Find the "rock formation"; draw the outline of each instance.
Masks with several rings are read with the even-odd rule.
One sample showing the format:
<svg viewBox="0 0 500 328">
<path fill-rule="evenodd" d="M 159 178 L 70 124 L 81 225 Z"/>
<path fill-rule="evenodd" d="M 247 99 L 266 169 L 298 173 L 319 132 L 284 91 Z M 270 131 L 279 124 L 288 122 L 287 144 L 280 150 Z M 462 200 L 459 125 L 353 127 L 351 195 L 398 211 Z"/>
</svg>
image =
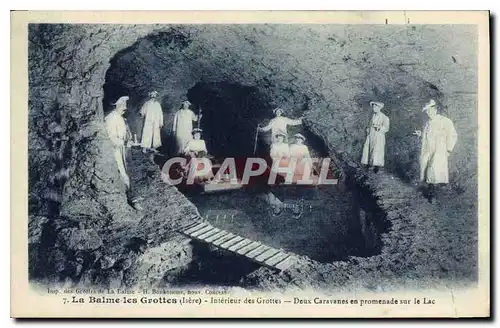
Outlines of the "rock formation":
<svg viewBox="0 0 500 328">
<path fill-rule="evenodd" d="M 108 279 L 122 281 L 138 265 L 133 261 L 145 251 L 129 245 L 144 244 L 146 249 L 161 247 L 162 239 L 147 229 L 160 219 L 168 225 L 187 215 L 197 215 L 196 209 L 173 187 L 156 185 L 168 202 L 156 205 L 162 215 L 150 222 L 127 204 L 124 187 L 110 157 L 111 147 L 103 128 L 103 118 L 111 103 L 123 94 L 129 95 L 132 112 L 139 107 L 153 87 L 160 92 L 168 134 L 174 111 L 195 85 L 213 85 L 221 82 L 252 89 L 255 115 L 247 122 L 234 106 L 235 116 L 243 131 L 254 131 L 257 120 L 271 117 L 272 107 L 281 106 L 292 116 L 304 115 L 306 128 L 323 141 L 330 154 L 355 171 L 360 158 L 365 126 L 370 116 L 368 101 L 377 100 L 386 103 L 384 111 L 391 119 L 391 130 L 387 136 L 386 176 L 366 180 L 374 194 L 380 194 L 379 204 L 394 220 L 391 234 L 383 238 L 386 244 L 401 252 L 393 256 L 404 263 L 405 249 L 419 245 L 425 250 L 410 261 L 417 264 L 419 275 L 436 277 L 449 276 L 474 278 L 476 235 L 477 159 L 476 138 L 477 124 L 476 31 L 471 26 L 417 26 L 237 25 L 195 25 L 191 26 L 31 24 L 29 30 L 29 164 L 30 262 L 32 277 L 56 275 L 55 280 L 73 279 L 97 282 Z M 447 114 L 455 123 L 460 139 L 450 160 L 451 188 L 444 208 L 428 210 L 429 205 L 399 204 L 417 212 L 409 212 L 393 206 L 392 200 L 401 189 L 413 197 L 420 197 L 411 184 L 417 179 L 419 145 L 412 132 L 423 125 L 422 105 L 432 97 L 444 105 Z M 389 277 L 416 268 L 386 262 L 378 273 Z M 451 233 L 445 223 L 418 225 L 421 217 L 439 220 L 436 213 L 446 213 L 444 222 L 456 225 Z M 426 228 L 437 229 L 428 245 L 417 239 L 427 234 Z M 412 240 L 409 245 L 392 245 L 394 234 L 401 240 Z M 445 259 L 433 256 L 432 246 L 440 249 Z M 470 255 L 454 248 L 468 244 Z M 367 259 L 360 267 L 368 266 L 377 259 Z M 189 255 L 187 247 L 174 251 Z M 414 230 L 403 232 L 412 221 Z M 46 255 L 47 263 L 35 260 Z M 453 241 L 459 235 L 461 242 Z"/>
</svg>

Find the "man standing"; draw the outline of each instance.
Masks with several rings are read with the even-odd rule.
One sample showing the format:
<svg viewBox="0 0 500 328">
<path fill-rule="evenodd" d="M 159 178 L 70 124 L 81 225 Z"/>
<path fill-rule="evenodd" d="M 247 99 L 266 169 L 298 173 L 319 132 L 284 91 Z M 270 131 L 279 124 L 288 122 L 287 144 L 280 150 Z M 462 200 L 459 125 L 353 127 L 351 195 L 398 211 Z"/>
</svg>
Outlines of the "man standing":
<svg viewBox="0 0 500 328">
<path fill-rule="evenodd" d="M 374 172 L 377 173 L 380 167 L 384 167 L 385 157 L 385 134 L 389 131 L 390 123 L 390 119 L 380 111 L 384 107 L 384 103 L 371 101 L 370 104 L 373 110 L 373 114 L 370 122 L 370 126 L 366 129 L 367 135 L 364 145 L 361 162 L 362 164 L 374 167 Z"/>
<path fill-rule="evenodd" d="M 426 113 L 429 118 L 424 127 L 424 131 L 417 130 L 413 133 L 422 139 L 421 143 L 420 166 L 420 180 L 427 183 L 429 188 L 429 201 L 433 202 L 436 195 L 436 187 L 440 185 L 449 183 L 448 162 L 448 158 L 453 150 L 457 140 L 457 133 L 453 123 L 450 119 L 438 114 L 438 106 L 432 98 L 424 107 L 422 111 Z"/>
<path fill-rule="evenodd" d="M 138 210 L 142 209 L 138 202 L 140 198 L 132 196 L 132 191 L 130 183 L 130 179 L 127 171 L 126 148 L 130 147 L 131 143 L 131 137 L 130 132 L 123 116 L 127 108 L 126 102 L 129 98 L 127 95 L 119 98 L 115 104 L 115 109 L 105 117 L 105 121 L 108 135 L 113 145 L 113 155 L 117 164 L 119 172 L 126 186 L 128 199 L 132 206 Z"/>
<path fill-rule="evenodd" d="M 144 153 L 148 149 L 153 149 L 157 148 L 161 146 L 161 129 L 164 123 L 163 118 L 163 114 L 162 109 L 160 104 L 157 100 L 158 92 L 156 91 L 151 91 L 149 94 L 150 99 L 143 105 L 140 111 L 140 115 L 144 118 L 144 123 L 142 133 L 141 144 Z"/>
<path fill-rule="evenodd" d="M 188 100 L 183 102 L 182 106 L 176 113 L 174 118 L 173 127 L 173 132 L 175 135 L 177 151 L 180 155 L 184 150 L 188 142 L 193 139 L 192 133 L 193 127 L 193 121 L 197 121 L 201 120 L 202 115 L 195 115 L 193 111 L 189 108 L 191 104 Z"/>
<path fill-rule="evenodd" d="M 278 134 L 283 134 L 286 140 L 288 135 L 287 132 L 287 126 L 290 125 L 294 126 L 302 124 L 302 117 L 296 120 L 292 119 L 282 116 L 283 112 L 282 108 L 277 108 L 273 111 L 276 117 L 271 120 L 267 126 L 263 127 L 258 126 L 258 131 L 265 132 L 271 130 L 272 140 L 271 142 L 275 142 Z"/>
</svg>

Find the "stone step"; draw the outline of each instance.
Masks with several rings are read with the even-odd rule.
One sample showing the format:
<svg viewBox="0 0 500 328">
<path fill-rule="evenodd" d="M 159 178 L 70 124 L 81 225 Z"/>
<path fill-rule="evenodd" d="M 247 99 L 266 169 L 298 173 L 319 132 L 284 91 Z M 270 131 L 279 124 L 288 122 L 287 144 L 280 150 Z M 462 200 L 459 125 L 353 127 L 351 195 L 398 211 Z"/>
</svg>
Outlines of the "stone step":
<svg viewBox="0 0 500 328">
<path fill-rule="evenodd" d="M 235 244 L 244 239 L 243 237 L 238 236 L 234 238 L 230 240 L 229 240 L 219 246 L 222 248 L 228 249 L 230 246 Z"/>
<path fill-rule="evenodd" d="M 278 253 L 271 257 L 266 260 L 265 259 L 265 264 L 271 266 L 272 266 L 280 262 L 286 258 L 287 256 L 288 258 L 288 254 L 282 252 L 278 252 Z"/>
<path fill-rule="evenodd" d="M 229 232 L 222 230 L 214 235 L 213 235 L 202 240 L 208 243 L 210 243 L 215 240 L 216 240 L 225 235 L 229 234 Z"/>
<path fill-rule="evenodd" d="M 234 234 L 230 233 L 220 238 L 213 241 L 212 244 L 216 246 L 218 246 L 227 241 L 233 238 L 233 237 L 237 237 Z"/>
<path fill-rule="evenodd" d="M 196 237 L 210 231 L 214 230 L 214 227 L 210 225 L 209 226 L 199 229 L 196 232 L 192 233 L 191 234 L 192 237 Z"/>
<path fill-rule="evenodd" d="M 185 230 L 181 231 L 181 232 L 186 234 L 190 234 L 196 231 L 205 227 L 210 226 L 208 223 L 200 223 L 192 227 L 191 227 Z"/>
<path fill-rule="evenodd" d="M 236 251 L 241 248 L 253 242 L 254 241 L 252 241 L 248 239 L 245 239 L 233 245 L 228 248 L 229 251 Z"/>
<path fill-rule="evenodd" d="M 236 251 L 236 253 L 240 255 L 244 255 L 254 249 L 262 245 L 258 242 L 252 242 L 252 243 Z"/>
<path fill-rule="evenodd" d="M 217 228 L 215 228 L 211 230 L 202 234 L 197 236 L 198 239 L 202 239 L 203 240 L 216 234 L 217 232 L 218 234 L 221 230 Z"/>
<path fill-rule="evenodd" d="M 188 237 L 208 244 L 246 258 L 256 263 L 279 271 L 283 271 L 288 269 L 296 263 L 296 258 L 295 254 L 285 252 L 263 244 L 215 227 L 207 222 L 198 222 L 200 221 L 182 226 L 177 231 Z"/>
</svg>

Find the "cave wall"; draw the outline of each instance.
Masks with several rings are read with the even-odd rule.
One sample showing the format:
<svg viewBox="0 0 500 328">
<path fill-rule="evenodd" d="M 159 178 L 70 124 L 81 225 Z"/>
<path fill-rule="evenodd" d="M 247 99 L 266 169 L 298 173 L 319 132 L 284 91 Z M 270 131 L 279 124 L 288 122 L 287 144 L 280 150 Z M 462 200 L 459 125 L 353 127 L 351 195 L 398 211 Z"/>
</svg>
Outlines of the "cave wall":
<svg viewBox="0 0 500 328">
<path fill-rule="evenodd" d="M 370 114 L 367 104 L 372 98 L 386 102 L 386 111 L 393 124 L 387 138 L 387 168 L 405 178 L 415 178 L 417 172 L 418 142 L 410 133 L 423 124 L 422 105 L 431 96 L 442 102 L 449 117 L 455 122 L 460 137 L 450 163 L 452 182 L 461 189 L 470 192 L 475 189 L 476 149 L 476 77 L 475 28 L 470 26 L 373 26 L 368 29 L 361 26 L 284 25 L 178 26 L 172 28 L 146 25 L 130 26 L 96 25 L 30 25 L 29 69 L 30 93 L 29 97 L 30 167 L 31 204 L 45 204 L 44 200 L 33 202 L 43 194 L 56 199 L 60 198 L 57 181 L 73 174 L 75 167 L 84 161 L 78 147 L 87 145 L 85 141 L 99 130 L 103 109 L 110 99 L 103 99 L 104 76 L 111 59 L 119 52 L 116 60 L 126 62 L 115 66 L 125 69 L 108 72 L 108 80 L 119 80 L 132 94 L 131 105 L 140 103 L 152 86 L 161 90 L 167 113 L 171 111 L 197 81 L 230 81 L 258 87 L 271 106 L 284 106 L 292 116 L 306 110 L 306 121 L 335 149 L 358 159 L 364 137 L 363 131 Z M 54 193 L 39 193 L 50 180 L 55 188 Z M 140 37 L 149 33 L 153 35 L 138 43 L 131 49 L 126 49 Z M 61 173 L 54 178 L 50 176 L 48 166 Z M 56 164 L 58 158 L 65 158 L 64 164 Z M 69 139 L 56 143 L 56 138 Z M 464 40 L 471 40 L 465 47 Z"/>
<path fill-rule="evenodd" d="M 335 151 L 345 153 L 358 162 L 364 139 L 364 130 L 371 112 L 367 103 L 374 98 L 387 104 L 384 110 L 391 120 L 392 126 L 387 138 L 387 170 L 408 182 L 418 178 L 419 141 L 412 134 L 415 129 L 422 129 L 425 119 L 421 109 L 431 96 L 440 102 L 445 112 L 455 123 L 459 134 L 459 142 L 450 162 L 452 186 L 460 193 L 465 191 L 468 197 L 475 198 L 476 142 L 477 119 L 474 110 L 477 106 L 476 91 L 477 85 L 476 76 L 475 29 L 467 26 L 410 26 L 406 28 L 395 26 L 373 26 L 369 29 L 358 26 L 305 26 L 253 25 L 249 26 L 233 26 L 189 27 L 178 31 L 182 36 L 163 33 L 148 36 L 116 56 L 107 74 L 107 83 L 121 85 L 121 92 L 132 95 L 132 112 L 136 112 L 146 98 L 148 90 L 154 88 L 160 90 L 166 117 L 166 134 L 172 125 L 173 114 L 192 86 L 197 82 L 232 82 L 257 88 L 262 101 L 267 104 L 267 118 L 272 117 L 272 108 L 282 105 L 292 117 L 305 114 L 308 127 L 322 136 Z M 109 100 L 105 98 L 105 105 L 111 103 L 118 96 L 110 92 Z M 466 48 L 463 44 L 463 39 L 471 41 Z"/>
<path fill-rule="evenodd" d="M 374 98 L 386 103 L 385 111 L 391 119 L 391 130 L 387 137 L 387 170 L 405 180 L 415 179 L 418 171 L 418 141 L 410 134 L 424 123 L 421 106 L 432 96 L 442 103 L 448 115 L 455 123 L 460 138 L 450 162 L 452 184 L 457 192 L 456 201 L 474 203 L 476 196 L 476 134 L 477 128 L 476 29 L 472 26 L 376 26 L 268 25 L 196 26 L 31 24 L 29 30 L 29 195 L 30 214 L 45 217 L 62 216 L 85 224 L 81 228 L 89 231 L 100 228 L 88 223 L 102 220 L 119 221 L 133 221 L 136 215 L 126 203 L 125 192 L 110 155 L 111 146 L 103 130 L 103 115 L 121 91 L 131 94 L 130 108 L 137 110 L 151 87 L 160 90 L 168 128 L 173 116 L 173 111 L 197 82 L 229 82 L 256 87 L 268 105 L 269 119 L 275 106 L 284 107 L 290 116 L 306 115 L 305 124 L 325 141 L 330 150 L 354 161 L 359 161 L 365 126 L 370 117 L 368 102 Z M 109 82 L 120 85 L 124 89 L 109 88 Z"/>
</svg>

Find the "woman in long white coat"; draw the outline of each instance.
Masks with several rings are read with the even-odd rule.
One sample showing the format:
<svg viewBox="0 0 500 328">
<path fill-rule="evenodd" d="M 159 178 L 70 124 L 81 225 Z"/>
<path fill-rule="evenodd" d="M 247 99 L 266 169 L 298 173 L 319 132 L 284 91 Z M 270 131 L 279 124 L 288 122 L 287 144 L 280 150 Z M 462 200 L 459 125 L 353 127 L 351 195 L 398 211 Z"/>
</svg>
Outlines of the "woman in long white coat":
<svg viewBox="0 0 500 328">
<path fill-rule="evenodd" d="M 298 133 L 294 135 L 295 139 L 295 143 L 290 145 L 290 157 L 296 161 L 295 165 L 294 180 L 292 181 L 297 181 L 302 180 L 306 181 L 310 180 L 313 168 L 310 153 L 308 147 L 304 144 L 305 138 L 302 134 Z"/>
<path fill-rule="evenodd" d="M 153 91 L 149 93 L 150 98 L 142 107 L 140 111 L 140 115 L 144 118 L 144 123 L 142 132 L 141 145 L 144 150 L 154 148 L 161 147 L 161 129 L 164 123 L 163 112 L 160 104 L 156 98 L 159 92 Z"/>
<path fill-rule="evenodd" d="M 376 173 L 380 167 L 383 167 L 385 163 L 385 134 L 389 131 L 390 123 L 390 119 L 380 111 L 384 106 L 384 104 L 380 102 L 372 102 L 370 104 L 374 113 L 370 121 L 370 125 L 367 129 L 367 135 L 363 149 L 361 163 L 365 165 L 373 166 Z"/>
<path fill-rule="evenodd" d="M 422 110 L 426 112 L 429 119 L 425 125 L 423 133 L 418 129 L 414 134 L 422 138 L 420 161 L 420 180 L 430 184 L 445 184 L 449 183 L 448 163 L 448 158 L 453 150 L 457 140 L 457 134 L 453 122 L 449 119 L 437 113 L 437 106 L 435 100 L 430 100 Z"/>
<path fill-rule="evenodd" d="M 183 152 L 188 142 L 193 139 L 192 133 L 193 129 L 193 121 L 197 121 L 201 119 L 201 115 L 198 116 L 188 107 L 192 104 L 188 101 L 184 101 L 181 108 L 176 113 L 174 117 L 173 128 L 173 132 L 175 136 L 177 149 L 178 154 Z"/>
</svg>

